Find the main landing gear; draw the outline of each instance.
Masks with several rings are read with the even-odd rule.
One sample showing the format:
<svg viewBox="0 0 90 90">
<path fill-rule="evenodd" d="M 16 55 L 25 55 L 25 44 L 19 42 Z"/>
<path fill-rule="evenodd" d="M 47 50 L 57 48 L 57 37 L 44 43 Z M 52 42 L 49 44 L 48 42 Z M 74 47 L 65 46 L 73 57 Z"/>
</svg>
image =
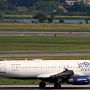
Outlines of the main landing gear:
<svg viewBox="0 0 90 90">
<path fill-rule="evenodd" d="M 61 84 L 59 83 L 55 83 L 54 86 L 54 88 L 59 89 L 61 88 Z"/>
<path fill-rule="evenodd" d="M 41 88 L 45 88 L 46 84 L 46 83 L 42 81 L 42 82 L 39 83 L 39 87 Z M 55 83 L 54 86 L 55 89 L 60 89 L 61 88 L 61 84 L 59 83 Z"/>
<path fill-rule="evenodd" d="M 41 88 L 45 88 L 46 84 L 46 83 L 42 81 L 42 82 L 39 83 L 39 87 Z"/>
</svg>

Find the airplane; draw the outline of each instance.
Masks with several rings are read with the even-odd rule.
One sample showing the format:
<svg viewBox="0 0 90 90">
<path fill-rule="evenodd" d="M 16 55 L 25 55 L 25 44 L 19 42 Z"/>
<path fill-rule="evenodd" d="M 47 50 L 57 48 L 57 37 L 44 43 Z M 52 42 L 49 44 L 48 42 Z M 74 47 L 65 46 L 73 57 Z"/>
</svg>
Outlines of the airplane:
<svg viewBox="0 0 90 90">
<path fill-rule="evenodd" d="M 6 61 L 1 60 L 0 63 L 0 76 L 8 78 L 19 79 L 39 79 L 42 81 L 39 83 L 39 87 L 41 88 L 45 88 L 46 84 L 46 82 L 52 83 L 54 84 L 54 88 L 61 88 L 61 84 L 64 83 L 75 85 L 88 85 L 90 82 L 90 60 L 46 60 L 36 59 L 34 60 L 4 60 Z"/>
</svg>

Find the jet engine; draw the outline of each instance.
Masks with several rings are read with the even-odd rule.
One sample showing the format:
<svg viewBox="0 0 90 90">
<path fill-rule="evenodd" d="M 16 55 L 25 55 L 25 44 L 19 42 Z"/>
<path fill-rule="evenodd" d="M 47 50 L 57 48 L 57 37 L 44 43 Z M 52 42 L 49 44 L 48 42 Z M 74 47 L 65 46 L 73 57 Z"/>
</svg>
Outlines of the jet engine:
<svg viewBox="0 0 90 90">
<path fill-rule="evenodd" d="M 68 80 L 69 85 L 70 84 L 77 85 L 86 85 L 90 83 L 90 76 L 75 76 L 77 77 L 73 77 Z"/>
</svg>

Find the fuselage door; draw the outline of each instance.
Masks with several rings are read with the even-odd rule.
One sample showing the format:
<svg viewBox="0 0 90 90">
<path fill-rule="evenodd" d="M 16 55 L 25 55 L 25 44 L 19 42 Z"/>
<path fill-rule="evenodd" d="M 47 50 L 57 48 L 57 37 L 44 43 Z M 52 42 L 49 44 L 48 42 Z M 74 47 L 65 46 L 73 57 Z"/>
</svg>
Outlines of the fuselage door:
<svg viewBox="0 0 90 90">
<path fill-rule="evenodd" d="M 6 70 L 5 65 L 4 63 L 0 63 L 0 73 L 5 73 Z"/>
</svg>

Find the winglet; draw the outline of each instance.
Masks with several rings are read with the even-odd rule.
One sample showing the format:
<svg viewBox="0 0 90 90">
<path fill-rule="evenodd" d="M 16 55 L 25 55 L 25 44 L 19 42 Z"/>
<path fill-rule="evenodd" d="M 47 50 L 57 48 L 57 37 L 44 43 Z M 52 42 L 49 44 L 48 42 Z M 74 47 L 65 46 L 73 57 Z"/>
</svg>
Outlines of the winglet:
<svg viewBox="0 0 90 90">
<path fill-rule="evenodd" d="M 64 68 L 66 73 L 68 71 L 70 71 L 66 68 Z"/>
</svg>

